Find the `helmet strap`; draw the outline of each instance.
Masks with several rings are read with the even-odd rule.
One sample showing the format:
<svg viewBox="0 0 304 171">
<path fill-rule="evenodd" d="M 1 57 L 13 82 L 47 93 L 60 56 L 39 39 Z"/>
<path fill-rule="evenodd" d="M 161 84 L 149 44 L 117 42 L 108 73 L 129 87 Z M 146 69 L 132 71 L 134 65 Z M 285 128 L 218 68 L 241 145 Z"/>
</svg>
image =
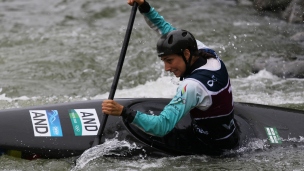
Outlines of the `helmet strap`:
<svg viewBox="0 0 304 171">
<path fill-rule="evenodd" d="M 184 73 L 180 78 L 180 82 L 181 81 L 185 78 L 184 77 L 188 75 L 190 70 L 192 57 L 192 53 L 190 51 L 190 56 L 188 61 L 187 62 L 185 55 L 184 57 L 184 53 L 181 54 L 182 57 L 186 65 L 186 69 Z"/>
</svg>

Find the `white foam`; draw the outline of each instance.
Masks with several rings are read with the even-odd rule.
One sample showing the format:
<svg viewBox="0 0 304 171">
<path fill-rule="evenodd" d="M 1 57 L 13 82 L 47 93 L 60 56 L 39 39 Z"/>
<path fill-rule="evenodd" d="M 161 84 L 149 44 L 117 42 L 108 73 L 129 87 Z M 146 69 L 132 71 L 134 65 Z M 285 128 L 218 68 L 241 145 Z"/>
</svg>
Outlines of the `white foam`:
<svg viewBox="0 0 304 171">
<path fill-rule="evenodd" d="M 241 78 L 231 78 L 234 101 L 239 102 L 244 102 L 271 105 L 294 104 L 304 104 L 304 94 L 303 90 L 304 84 L 304 79 L 295 79 L 297 78 L 286 79 L 280 78 L 265 70 L 261 70 L 260 72 L 251 75 L 247 77 Z M 173 76 L 160 76 L 157 80 L 153 81 L 148 81 L 144 84 L 131 88 L 120 89 L 116 90 L 115 98 L 172 98 L 175 94 L 179 83 L 179 79 Z M 62 100 L 67 101 L 71 101 L 93 99 L 107 99 L 109 94 L 108 92 L 106 93 L 97 95 L 93 97 L 32 97 L 30 98 L 25 96 L 17 97 L 7 97 L 5 93 L 1 94 L 0 95 L 0 101 L 12 102 L 15 101 L 27 101 L 32 100 L 36 101 L 40 99 L 39 101 L 50 103 L 54 103 L 53 99 L 60 99 L 55 101 L 57 103 L 62 102 Z M 3 91 L 0 87 L 0 93 Z"/>
<path fill-rule="evenodd" d="M 270 146 L 266 143 L 267 141 L 265 138 L 264 140 L 260 139 L 253 139 L 249 141 L 245 146 L 241 147 L 235 151 L 238 153 L 243 153 L 251 151 L 264 150 L 268 148 Z"/>
<path fill-rule="evenodd" d="M 290 79 L 286 79 L 280 78 L 265 70 L 261 70 L 261 71 L 257 73 L 244 78 L 231 79 L 234 98 L 235 101 L 253 103 L 272 105 L 291 104 L 304 104 L 304 97 L 303 99 L 304 94 L 302 90 L 304 86 L 304 79 L 296 79 L 294 78 Z"/>
<path fill-rule="evenodd" d="M 6 96 L 5 92 L 4 94 L 0 94 L 0 100 L 2 100 L 10 102 L 17 100 L 28 100 L 31 99 L 25 96 L 18 97 L 14 98 L 6 97 Z"/>
<path fill-rule="evenodd" d="M 178 86 L 178 82 L 177 78 L 172 77 L 168 76 L 164 76 L 159 78 L 155 81 L 149 81 L 142 85 L 139 85 L 133 88 L 128 89 L 116 90 L 115 97 L 116 98 L 170 98 L 174 96 L 177 88 Z M 109 93 L 105 93 L 105 94 L 98 95 L 92 98 L 95 99 L 104 99 L 108 98 Z"/>
<path fill-rule="evenodd" d="M 243 78 L 246 80 L 253 80 L 266 79 L 270 79 L 277 80 L 280 78 L 274 75 L 270 72 L 266 71 L 268 70 L 262 69 L 264 70 L 260 70 L 258 73 L 250 75 L 250 76 Z"/>
<path fill-rule="evenodd" d="M 234 99 L 235 101 L 270 105 L 293 104 L 304 104 L 304 93 L 302 90 L 304 86 L 304 79 L 286 79 L 280 78 L 265 70 L 261 70 L 260 72 L 251 75 L 247 77 L 241 78 L 235 78 L 231 79 Z M 163 76 L 154 81 L 149 81 L 142 85 L 127 89 L 119 90 L 116 91 L 115 98 L 171 98 L 175 95 L 176 89 L 178 85 L 178 79 L 173 76 Z M 108 98 L 109 93 L 94 96 L 93 99 L 104 99 Z"/>
<path fill-rule="evenodd" d="M 298 138 L 295 137 L 291 138 L 291 137 L 287 139 L 283 139 L 282 141 L 289 142 L 298 142 L 299 143 L 304 142 L 304 137 L 303 136 L 299 136 Z"/>
</svg>

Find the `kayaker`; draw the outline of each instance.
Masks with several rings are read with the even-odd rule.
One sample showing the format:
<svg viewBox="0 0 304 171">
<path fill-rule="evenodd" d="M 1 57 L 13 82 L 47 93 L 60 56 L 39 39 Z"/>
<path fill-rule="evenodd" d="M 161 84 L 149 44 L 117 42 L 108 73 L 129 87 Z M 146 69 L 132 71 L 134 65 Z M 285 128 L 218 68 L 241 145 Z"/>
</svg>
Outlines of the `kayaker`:
<svg viewBox="0 0 304 171">
<path fill-rule="evenodd" d="M 239 134 L 238 127 L 234 118 L 234 113 L 233 100 L 230 79 L 226 68 L 223 62 L 216 53 L 201 42 L 195 39 L 193 35 L 188 31 L 174 28 L 170 23 L 166 22 L 162 16 L 144 0 L 128 0 L 128 4 L 133 5 L 135 1 L 139 6 L 139 10 L 146 20 L 148 25 L 154 30 L 162 35 L 157 43 L 157 52 L 159 57 L 164 63 L 165 70 L 171 72 L 182 81 L 179 85 L 176 94 L 170 102 L 159 115 L 150 115 L 139 111 L 135 111 L 112 100 L 104 100 L 102 104 L 102 110 L 105 114 L 117 116 L 122 116 L 124 120 L 138 127 L 147 133 L 156 136 L 162 137 L 169 133 L 184 115 L 190 114 L 192 121 L 191 131 L 203 146 L 214 149 L 231 149 L 237 147 L 239 140 Z"/>
</svg>

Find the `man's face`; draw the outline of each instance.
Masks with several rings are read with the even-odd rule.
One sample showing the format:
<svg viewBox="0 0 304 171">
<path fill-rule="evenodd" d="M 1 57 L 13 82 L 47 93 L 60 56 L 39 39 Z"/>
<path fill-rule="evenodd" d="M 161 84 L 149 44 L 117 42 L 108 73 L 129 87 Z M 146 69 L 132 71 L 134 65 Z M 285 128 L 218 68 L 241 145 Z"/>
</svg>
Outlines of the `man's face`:
<svg viewBox="0 0 304 171">
<path fill-rule="evenodd" d="M 161 59 L 164 63 L 165 72 L 166 71 L 168 71 L 172 73 L 177 77 L 181 77 L 185 72 L 186 68 L 186 65 L 182 57 L 176 54 L 170 54 L 172 55 L 168 55 L 161 57 Z"/>
</svg>

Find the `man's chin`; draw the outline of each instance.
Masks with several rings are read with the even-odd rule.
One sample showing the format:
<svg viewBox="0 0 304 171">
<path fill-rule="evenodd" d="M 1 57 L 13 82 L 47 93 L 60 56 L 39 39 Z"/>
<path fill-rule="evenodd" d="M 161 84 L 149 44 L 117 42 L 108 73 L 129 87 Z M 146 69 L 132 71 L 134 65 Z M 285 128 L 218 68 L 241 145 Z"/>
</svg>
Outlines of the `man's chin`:
<svg viewBox="0 0 304 171">
<path fill-rule="evenodd" d="M 179 74 L 175 74 L 173 73 L 175 77 L 179 78 L 180 77 L 182 76 Z"/>
</svg>

